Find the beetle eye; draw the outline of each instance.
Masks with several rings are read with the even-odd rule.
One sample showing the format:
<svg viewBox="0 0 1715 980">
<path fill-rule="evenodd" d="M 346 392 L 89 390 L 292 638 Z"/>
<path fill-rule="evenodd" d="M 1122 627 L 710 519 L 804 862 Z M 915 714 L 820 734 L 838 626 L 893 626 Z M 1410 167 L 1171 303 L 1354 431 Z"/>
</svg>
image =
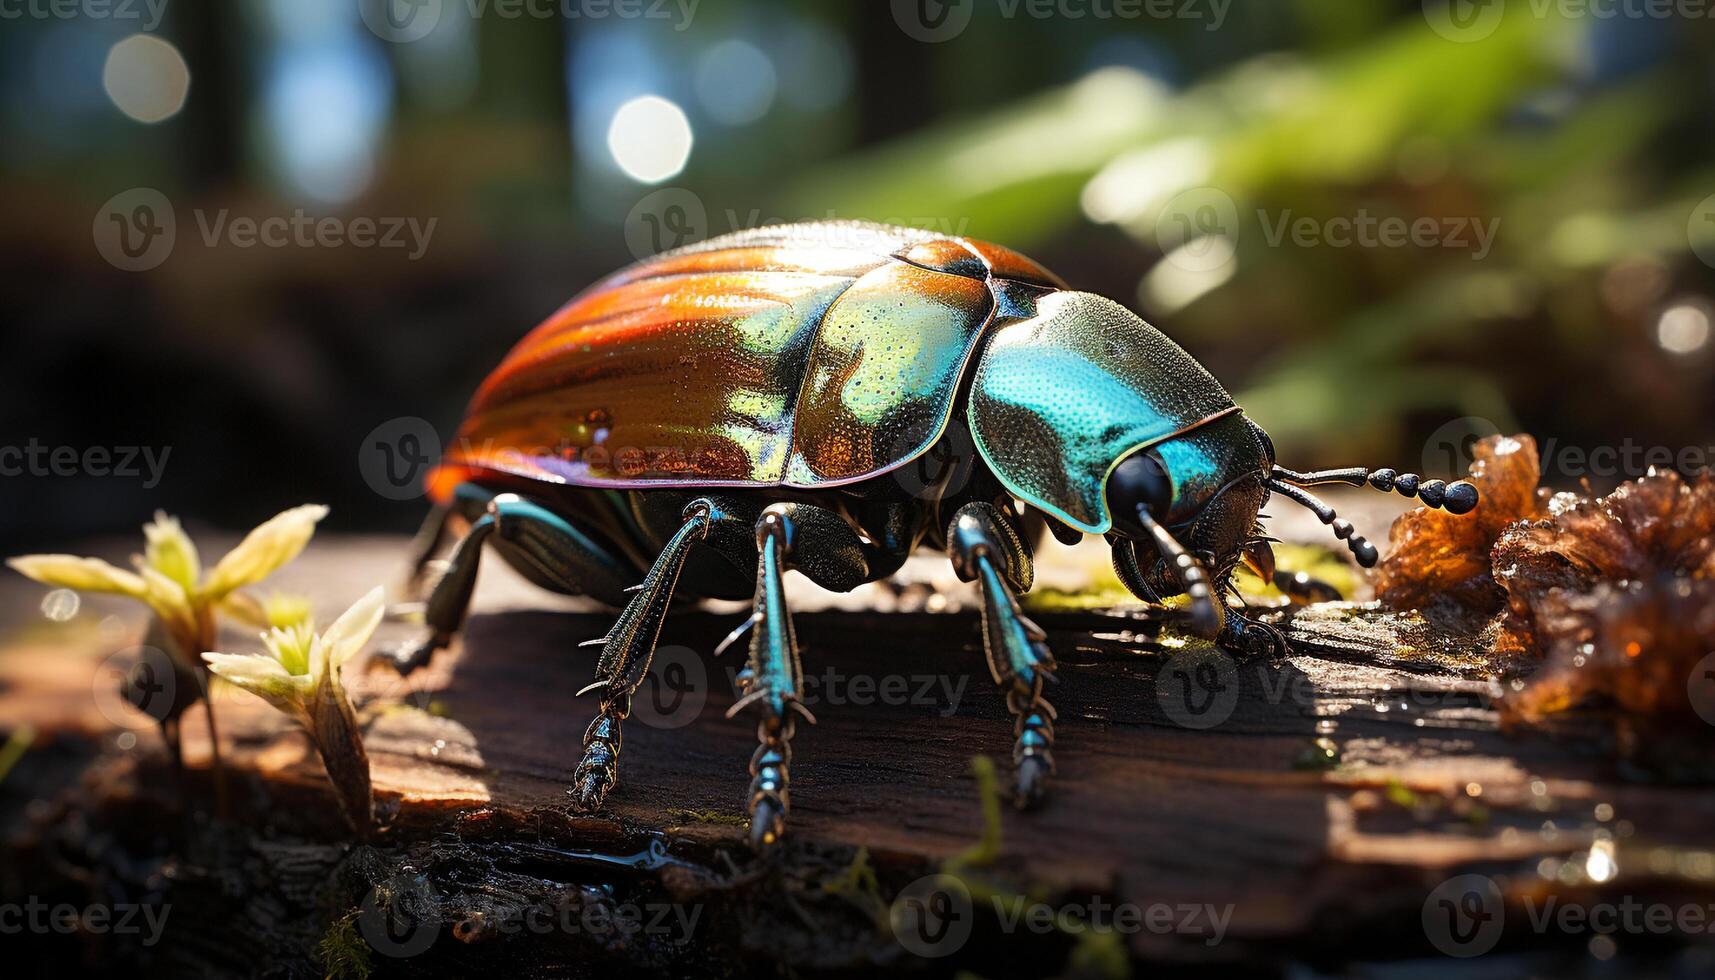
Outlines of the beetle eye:
<svg viewBox="0 0 1715 980">
<path fill-rule="evenodd" d="M 1146 532 L 1136 516 L 1139 505 L 1147 507 L 1151 514 L 1159 517 L 1167 514 L 1172 498 L 1172 486 L 1165 467 L 1158 455 L 1152 449 L 1130 455 L 1115 467 L 1108 479 L 1107 498 L 1115 526 L 1129 535 L 1141 536 Z"/>
</svg>

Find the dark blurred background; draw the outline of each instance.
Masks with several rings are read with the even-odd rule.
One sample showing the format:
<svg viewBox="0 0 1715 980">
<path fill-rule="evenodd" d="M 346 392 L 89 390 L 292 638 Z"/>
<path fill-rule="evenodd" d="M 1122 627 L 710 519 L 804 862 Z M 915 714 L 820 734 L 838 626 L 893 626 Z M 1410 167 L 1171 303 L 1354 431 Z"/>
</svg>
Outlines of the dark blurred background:
<svg viewBox="0 0 1715 980">
<path fill-rule="evenodd" d="M 1138 0 L 825 2 L 646 0 L 9 0 L 0 11 L 0 351 L 0 550 L 69 546 L 77 536 L 132 529 L 159 506 L 204 523 L 242 528 L 300 501 L 332 503 L 335 529 L 410 529 L 425 505 L 376 477 L 451 434 L 469 392 L 516 338 L 593 279 L 651 250 L 772 221 L 833 217 L 890 220 L 1000 241 L 1036 257 L 1075 285 L 1128 303 L 1203 360 L 1276 438 L 1284 463 L 1451 469 L 1471 436 L 1521 428 L 1553 441 L 1548 479 L 1608 486 L 1652 463 L 1701 465 L 1715 438 L 1709 315 L 1715 291 L 1715 5 L 1408 0 Z"/>
</svg>

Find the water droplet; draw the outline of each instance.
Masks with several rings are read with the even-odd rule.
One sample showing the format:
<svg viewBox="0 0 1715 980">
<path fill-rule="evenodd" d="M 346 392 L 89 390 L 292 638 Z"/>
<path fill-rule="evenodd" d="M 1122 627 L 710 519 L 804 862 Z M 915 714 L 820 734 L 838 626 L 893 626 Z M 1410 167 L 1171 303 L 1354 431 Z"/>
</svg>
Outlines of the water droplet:
<svg viewBox="0 0 1715 980">
<path fill-rule="evenodd" d="M 60 588 L 48 592 L 41 601 L 41 610 L 44 616 L 55 622 L 66 622 L 75 617 L 79 610 L 81 602 L 79 595 L 71 589 Z"/>
</svg>

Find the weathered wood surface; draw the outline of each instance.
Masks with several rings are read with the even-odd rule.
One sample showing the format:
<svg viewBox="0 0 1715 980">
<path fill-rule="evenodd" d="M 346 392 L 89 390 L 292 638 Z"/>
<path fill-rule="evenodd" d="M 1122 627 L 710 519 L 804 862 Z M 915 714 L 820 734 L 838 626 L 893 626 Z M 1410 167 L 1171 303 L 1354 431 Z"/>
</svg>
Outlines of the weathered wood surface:
<svg viewBox="0 0 1715 980">
<path fill-rule="evenodd" d="M 1602 837 L 1617 841 L 1621 876 L 1605 884 L 1635 895 L 1708 889 L 1715 870 L 1695 871 L 1715 827 L 1715 793 L 1620 780 L 1603 747 L 1601 726 L 1569 723 L 1561 732 L 1502 732 L 1483 670 L 1456 670 L 1404 648 L 1390 625 L 1324 608 L 1291 628 L 1298 652 L 1280 663 L 1210 661 L 1199 675 L 1195 651 L 1137 618 L 1089 613 L 1038 614 L 1059 663 L 1057 773 L 1049 806 L 1029 814 L 1006 809 L 997 879 L 1042 895 L 1101 895 L 1142 906 L 1210 903 L 1232 909 L 1219 945 L 1203 933 L 1125 936 L 1136 956 L 1270 963 L 1439 956 L 1419 923 L 1429 891 L 1451 875 L 1472 869 L 1498 875 L 1510 890 L 1537 888 L 1540 862 L 1580 857 Z M 671 689 L 639 695 L 704 703 L 669 715 L 670 728 L 635 718 L 626 727 L 620 784 L 603 815 L 568 816 L 565 791 L 593 705 L 571 695 L 590 680 L 595 657 L 575 645 L 606 630 L 611 616 L 542 596 L 490 561 L 465 640 L 411 680 L 352 667 L 377 787 L 399 842 L 460 835 L 553 841 L 555 848 L 619 848 L 650 834 L 736 876 L 754 872 L 740 826 L 754 722 L 725 717 L 742 648 L 718 662 L 707 654 L 738 619 L 737 611 L 689 611 L 672 617 L 662 637 Z M 882 871 L 882 896 L 972 845 L 984 827 L 972 756 L 1008 760 L 1012 726 L 985 672 L 970 593 L 951 588 L 944 612 L 920 609 L 926 589 L 858 597 L 893 611 L 809 610 L 796 618 L 817 726 L 799 726 L 793 767 L 790 862 L 810 853 L 836 869 L 861 847 Z M 116 741 L 116 699 L 102 699 L 104 660 L 135 622 L 99 623 L 107 604 L 92 600 L 72 625 L 42 623 L 38 588 L 7 580 L 0 601 L 15 632 L 0 660 L 0 723 L 35 727 L 38 745 L 95 745 L 111 772 L 162 774 L 158 735 L 142 716 L 129 718 L 135 737 Z M 228 765 L 248 777 L 237 820 L 263 823 L 280 808 L 335 813 L 317 761 L 301 736 L 249 696 L 227 690 L 216 701 Z M 324 617 L 375 582 L 397 579 L 399 540 L 323 537 L 276 584 L 313 594 Z M 828 951 L 787 940 L 764 955 L 803 968 L 886 959 L 879 948 L 827 937 Z M 3 791 L 9 832 L 36 840 L 15 786 L 30 786 L 28 757 Z M 186 719 L 187 758 L 194 775 L 207 773 L 206 733 L 199 710 Z M 1337 769 L 1304 768 L 1318 736 L 1340 746 Z M 1524 937 L 1522 947 L 1582 947 L 1588 936 Z M 1212 713 L 1186 708 L 1187 682 L 1194 703 L 1217 697 Z M 410 627 L 388 623 L 381 641 L 403 639 Z M 818 603 L 807 587 L 793 589 L 800 608 Z M 437 970 L 433 956 L 409 961 L 412 970 Z"/>
</svg>

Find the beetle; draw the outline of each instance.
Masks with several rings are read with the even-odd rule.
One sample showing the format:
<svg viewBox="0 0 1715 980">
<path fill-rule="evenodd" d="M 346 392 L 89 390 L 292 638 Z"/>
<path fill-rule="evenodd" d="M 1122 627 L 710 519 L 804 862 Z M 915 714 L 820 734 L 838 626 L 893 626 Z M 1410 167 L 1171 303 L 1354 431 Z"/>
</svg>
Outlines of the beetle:
<svg viewBox="0 0 1715 980">
<path fill-rule="evenodd" d="M 434 510 L 417 547 L 419 567 L 440 548 L 450 519 L 465 526 L 424 603 L 425 636 L 395 655 L 401 670 L 422 665 L 460 629 L 485 545 L 542 588 L 597 599 L 620 610 L 596 664 L 598 702 L 569 791 L 579 808 L 596 809 L 616 784 L 623 726 L 674 598 L 751 598 L 755 610 L 715 652 L 750 634 L 734 710 L 758 712 L 758 747 L 750 762 L 750 839 L 760 847 L 778 841 L 785 826 L 794 717 L 814 720 L 800 701 L 801 665 L 781 578 L 789 568 L 836 592 L 891 576 L 917 547 L 944 550 L 961 579 L 979 584 L 986 663 L 1014 718 L 1014 799 L 1024 807 L 1042 799 L 1053 767 L 1054 710 L 1043 694 L 1055 664 L 1042 632 L 1021 613 L 1018 597 L 1032 587 L 1032 552 L 1045 524 L 1063 542 L 1105 534 L 1122 584 L 1149 604 L 1184 594 L 1189 630 L 1239 652 L 1284 651 L 1281 634 L 1226 604 L 1231 574 L 1242 561 L 1270 580 L 1274 561 L 1258 515 L 1272 492 L 1312 509 L 1367 567 L 1377 551 L 1303 487 L 1334 482 L 1397 491 L 1458 514 L 1477 506 L 1476 487 L 1363 468 L 1300 473 L 1277 466 L 1272 442 L 1194 358 L 1117 302 L 1079 291 L 1019 252 L 970 238 L 860 222 L 815 222 L 745 230 L 651 257 L 596 282 L 523 338 L 476 390 L 455 440 L 426 479 Z M 926 454 L 960 444 L 975 448 L 961 479 L 904 480 Z"/>
</svg>

